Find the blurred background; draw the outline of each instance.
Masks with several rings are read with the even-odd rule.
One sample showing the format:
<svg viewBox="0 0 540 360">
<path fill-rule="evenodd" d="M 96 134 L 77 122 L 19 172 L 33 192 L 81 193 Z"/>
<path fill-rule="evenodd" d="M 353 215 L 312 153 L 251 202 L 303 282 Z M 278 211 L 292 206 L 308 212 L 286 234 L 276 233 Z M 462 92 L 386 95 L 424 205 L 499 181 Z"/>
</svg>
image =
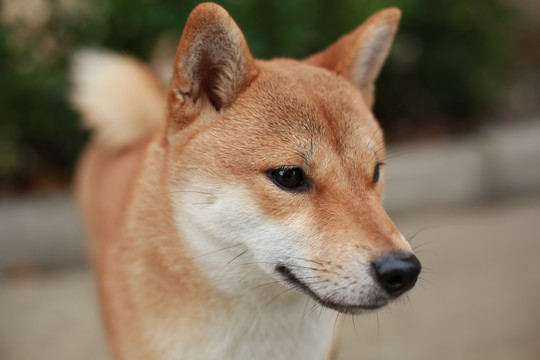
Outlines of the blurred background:
<svg viewBox="0 0 540 360">
<path fill-rule="evenodd" d="M 385 205 L 404 234 L 409 234 L 426 268 L 419 283 L 405 304 L 396 304 L 376 315 L 343 318 L 344 330 L 336 338 L 340 345 L 340 359 L 526 359 L 540 359 L 540 261 L 540 72 L 540 3 L 536 0 L 464 0 L 442 1 L 400 0 L 303 0 L 279 1 L 219 0 L 242 28 L 253 54 L 258 58 L 287 57 L 303 58 L 326 47 L 379 9 L 395 5 L 404 12 L 401 26 L 387 63 L 377 83 L 375 114 L 380 120 L 389 144 Z M 135 55 L 159 70 L 173 53 L 188 14 L 198 2 L 174 0 L 0 0 L 0 319 L 0 359 L 107 359 L 90 273 L 85 260 L 82 235 L 70 192 L 71 179 L 77 159 L 88 137 L 68 102 L 70 56 L 75 50 L 89 46 L 106 48 Z"/>
</svg>

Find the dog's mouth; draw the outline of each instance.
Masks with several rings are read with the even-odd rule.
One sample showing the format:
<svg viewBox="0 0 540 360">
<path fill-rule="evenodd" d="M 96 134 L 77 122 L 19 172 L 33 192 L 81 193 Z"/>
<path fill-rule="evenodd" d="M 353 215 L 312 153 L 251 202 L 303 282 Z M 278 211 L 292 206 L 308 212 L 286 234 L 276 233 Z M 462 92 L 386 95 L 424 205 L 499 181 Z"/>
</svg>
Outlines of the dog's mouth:
<svg viewBox="0 0 540 360">
<path fill-rule="evenodd" d="M 365 305 L 365 304 L 358 305 L 344 304 L 338 303 L 331 300 L 321 298 L 321 297 L 317 294 L 305 283 L 296 277 L 288 267 L 282 264 L 275 267 L 275 270 L 283 276 L 287 282 L 295 288 L 306 294 L 315 300 L 323 306 L 337 311 L 342 313 L 351 314 L 358 314 L 365 311 L 376 310 L 386 305 L 386 301 L 374 304 Z"/>
</svg>

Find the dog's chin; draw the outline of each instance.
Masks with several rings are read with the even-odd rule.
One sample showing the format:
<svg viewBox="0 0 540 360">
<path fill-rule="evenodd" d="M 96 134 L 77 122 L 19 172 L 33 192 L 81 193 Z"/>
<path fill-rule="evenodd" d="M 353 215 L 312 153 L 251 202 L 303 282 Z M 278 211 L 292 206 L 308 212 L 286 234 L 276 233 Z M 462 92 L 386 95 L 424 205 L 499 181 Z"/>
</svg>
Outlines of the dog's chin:
<svg viewBox="0 0 540 360">
<path fill-rule="evenodd" d="M 340 303 L 327 299 L 321 297 L 306 284 L 296 277 L 288 267 L 284 265 L 279 265 L 274 269 L 285 278 L 288 284 L 306 294 L 323 306 L 342 313 L 349 314 L 360 314 L 379 309 L 388 304 L 388 300 L 380 299 L 378 301 L 370 303 L 354 304 L 346 304 Z"/>
</svg>

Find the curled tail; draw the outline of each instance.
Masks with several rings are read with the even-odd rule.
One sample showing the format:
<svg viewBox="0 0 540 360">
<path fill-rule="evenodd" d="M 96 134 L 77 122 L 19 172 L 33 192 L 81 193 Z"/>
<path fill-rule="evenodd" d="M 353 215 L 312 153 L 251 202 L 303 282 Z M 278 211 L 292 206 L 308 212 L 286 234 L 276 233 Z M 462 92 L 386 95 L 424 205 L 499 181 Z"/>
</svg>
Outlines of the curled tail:
<svg viewBox="0 0 540 360">
<path fill-rule="evenodd" d="M 154 73 L 146 66 L 132 57 L 99 50 L 85 50 L 75 54 L 71 75 L 73 86 L 70 98 L 75 109 L 81 113 L 85 126 L 94 131 L 97 140 L 107 147 L 115 149 L 123 148 L 149 137 L 165 124 L 166 118 L 166 91 Z"/>
</svg>

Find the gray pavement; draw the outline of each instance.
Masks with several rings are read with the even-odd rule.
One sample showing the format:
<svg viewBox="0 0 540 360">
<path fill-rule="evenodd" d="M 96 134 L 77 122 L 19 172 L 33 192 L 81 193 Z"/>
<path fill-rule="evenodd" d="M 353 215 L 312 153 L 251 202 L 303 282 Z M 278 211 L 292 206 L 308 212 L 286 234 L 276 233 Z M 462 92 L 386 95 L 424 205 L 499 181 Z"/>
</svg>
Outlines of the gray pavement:
<svg viewBox="0 0 540 360">
<path fill-rule="evenodd" d="M 101 327 L 99 312 L 95 298 L 95 293 L 91 273 L 87 268 L 78 267 L 76 268 L 64 268 L 51 273 L 34 273 L 0 281 L 0 342 L 0 359 L 5 360 L 88 360 L 109 359 Z"/>
<path fill-rule="evenodd" d="M 540 116 L 530 121 L 510 123 L 486 128 L 477 133 L 467 136 L 404 144 L 390 147 L 388 151 L 387 181 L 385 188 L 385 207 L 391 211 L 407 211 L 416 207 L 464 205 L 480 200 L 540 193 Z"/>
<path fill-rule="evenodd" d="M 36 196 L 12 197 L 0 200 L 0 271 L 8 269 L 23 267 L 52 268 L 81 264 L 85 261 L 84 243 L 79 220 L 72 196 L 67 193 L 53 193 Z"/>
</svg>

